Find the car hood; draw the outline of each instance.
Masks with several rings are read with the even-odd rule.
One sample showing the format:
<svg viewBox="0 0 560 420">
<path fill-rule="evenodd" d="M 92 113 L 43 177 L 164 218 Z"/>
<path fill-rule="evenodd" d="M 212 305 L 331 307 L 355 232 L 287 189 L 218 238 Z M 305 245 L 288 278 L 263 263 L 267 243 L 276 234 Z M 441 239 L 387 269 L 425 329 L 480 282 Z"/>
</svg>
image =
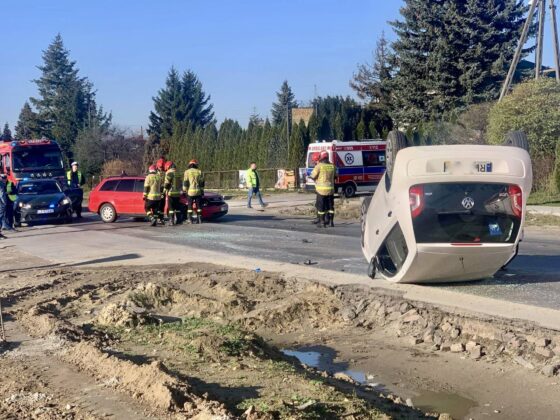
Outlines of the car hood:
<svg viewBox="0 0 560 420">
<path fill-rule="evenodd" d="M 204 198 L 211 199 L 219 198 L 223 196 L 222 195 L 214 192 L 204 192 Z"/>
<path fill-rule="evenodd" d="M 32 195 L 27 195 L 23 194 L 18 196 L 18 202 L 31 205 L 33 207 L 47 207 L 51 204 L 57 204 L 67 196 L 63 193 L 56 193 L 54 194 Z"/>
</svg>

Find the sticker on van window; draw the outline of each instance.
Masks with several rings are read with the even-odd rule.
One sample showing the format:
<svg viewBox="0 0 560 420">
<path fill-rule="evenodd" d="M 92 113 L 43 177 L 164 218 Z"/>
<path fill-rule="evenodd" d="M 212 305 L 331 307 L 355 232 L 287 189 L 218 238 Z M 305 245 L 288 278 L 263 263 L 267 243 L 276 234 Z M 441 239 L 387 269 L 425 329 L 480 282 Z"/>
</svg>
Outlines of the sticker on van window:
<svg viewBox="0 0 560 420">
<path fill-rule="evenodd" d="M 490 223 L 488 224 L 489 232 L 490 236 L 498 236 L 502 235 L 502 232 L 500 227 L 499 224 L 495 223 Z"/>
</svg>

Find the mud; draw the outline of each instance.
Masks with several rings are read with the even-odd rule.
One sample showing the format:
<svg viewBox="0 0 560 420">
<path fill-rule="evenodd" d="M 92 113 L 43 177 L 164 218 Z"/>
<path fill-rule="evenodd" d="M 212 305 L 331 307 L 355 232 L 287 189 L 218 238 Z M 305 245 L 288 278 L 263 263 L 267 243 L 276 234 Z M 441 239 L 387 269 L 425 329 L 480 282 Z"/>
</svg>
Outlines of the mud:
<svg viewBox="0 0 560 420">
<path fill-rule="evenodd" d="M 145 416 L 187 418 L 424 418 L 451 411 L 455 417 L 509 415 L 531 416 L 537 410 L 543 419 L 558 411 L 558 379 L 560 334 L 525 323 L 462 313 L 404 300 L 400 295 L 354 285 L 334 287 L 272 273 L 228 269 L 217 266 L 194 264 L 188 266 L 96 269 L 61 269 L 29 271 L 3 278 L 3 301 L 8 317 L 8 339 L 13 342 L 19 328 L 43 347 L 39 353 L 13 344 L 0 355 L 1 370 L 19 372 L 22 364 L 32 369 L 28 380 L 18 372 L 0 386 L 0 412 L 10 415 L 17 412 L 32 416 L 37 408 L 49 407 L 54 412 L 50 418 L 96 418 L 108 413 L 121 419 Z M 92 408 L 91 400 L 74 393 L 71 404 L 65 403 L 69 392 L 51 381 L 45 363 L 71 370 L 71 376 L 94 382 L 101 391 L 93 397 L 103 401 L 103 391 L 112 391 L 117 397 L 113 404 Z M 19 390 L 50 397 L 33 400 Z M 539 390 L 538 394 L 527 393 L 527 388 Z"/>
</svg>

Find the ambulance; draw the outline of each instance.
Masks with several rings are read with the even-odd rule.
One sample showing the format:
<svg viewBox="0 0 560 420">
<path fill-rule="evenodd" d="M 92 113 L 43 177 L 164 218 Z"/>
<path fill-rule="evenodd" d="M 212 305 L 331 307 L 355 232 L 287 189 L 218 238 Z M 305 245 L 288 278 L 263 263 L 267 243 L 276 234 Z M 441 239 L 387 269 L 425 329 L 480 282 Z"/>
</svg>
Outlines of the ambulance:
<svg viewBox="0 0 560 420">
<path fill-rule="evenodd" d="M 324 151 L 328 151 L 330 162 L 334 164 L 337 169 L 337 174 L 335 180 L 335 192 L 339 192 L 346 197 L 352 197 L 358 192 L 373 192 L 385 172 L 385 155 L 386 141 L 376 140 L 350 141 L 346 142 L 334 140 L 330 142 L 319 142 L 311 143 L 308 147 L 306 163 L 306 190 L 315 191 L 315 183 L 309 176 L 318 161 L 320 153 Z"/>
</svg>

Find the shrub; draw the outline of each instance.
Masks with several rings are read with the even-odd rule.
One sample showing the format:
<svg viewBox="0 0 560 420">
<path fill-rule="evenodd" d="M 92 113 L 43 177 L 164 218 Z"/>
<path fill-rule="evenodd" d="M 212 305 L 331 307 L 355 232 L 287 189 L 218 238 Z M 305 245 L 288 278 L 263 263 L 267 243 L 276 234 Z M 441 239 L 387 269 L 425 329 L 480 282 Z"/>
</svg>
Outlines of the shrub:
<svg viewBox="0 0 560 420">
<path fill-rule="evenodd" d="M 101 175 L 104 178 L 111 176 L 118 176 L 124 174 L 131 176 L 138 176 L 144 172 L 141 167 L 139 163 L 134 163 L 130 161 L 126 161 L 115 159 L 116 160 L 111 160 L 104 163 L 102 168 Z"/>
</svg>

